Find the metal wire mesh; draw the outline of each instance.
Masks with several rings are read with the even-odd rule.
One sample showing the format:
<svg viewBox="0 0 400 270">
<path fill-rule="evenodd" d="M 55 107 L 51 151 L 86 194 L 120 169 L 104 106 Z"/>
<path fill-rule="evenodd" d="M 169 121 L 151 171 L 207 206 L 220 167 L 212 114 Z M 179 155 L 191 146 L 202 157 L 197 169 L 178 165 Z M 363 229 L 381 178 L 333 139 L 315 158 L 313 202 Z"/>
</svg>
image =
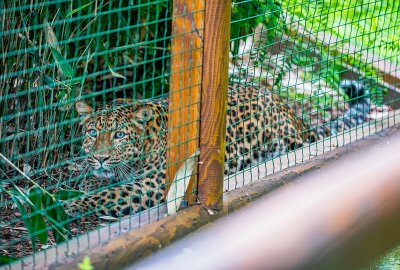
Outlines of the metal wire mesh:
<svg viewBox="0 0 400 270">
<path fill-rule="evenodd" d="M 103 226 L 109 227 L 108 232 L 101 230 L 86 243 L 81 240 L 60 249 L 61 253 L 76 253 L 114 235 L 160 218 L 165 215 L 166 163 L 169 112 L 188 110 L 199 103 L 177 105 L 169 111 L 168 94 L 170 87 L 169 76 L 177 76 L 186 71 L 170 67 L 171 57 L 186 57 L 183 51 L 176 50 L 171 53 L 171 40 L 200 31 L 193 26 L 172 29 L 173 13 L 179 14 L 169 0 L 129 1 L 21 1 L 1 1 L 0 19 L 2 26 L 0 33 L 1 43 L 0 108 L 0 171 L 2 180 L 0 190 L 0 247 L 1 263 L 43 251 L 62 242 Z M 188 162 L 171 165 L 182 166 L 184 172 L 176 175 L 176 181 L 187 181 L 194 172 L 190 162 L 194 158 L 180 157 Z M 190 122 L 181 121 L 176 128 L 183 129 L 190 125 L 196 127 L 199 120 L 197 115 L 193 115 Z M 192 79 L 192 85 L 174 85 L 172 91 L 183 92 L 201 83 Z M 188 145 L 199 138 L 195 132 L 191 137 L 179 139 L 178 145 Z M 133 217 L 117 226 L 109 225 L 123 216 Z M 184 50 L 189 52 L 202 49 L 196 43 Z M 177 209 L 181 203 L 173 201 L 184 195 L 176 195 L 172 202 Z M 183 2 L 185 10 L 192 10 L 191 3 Z M 202 66 L 194 65 L 186 69 L 197 69 Z M 191 12 L 194 17 L 199 13 L 200 9 Z M 140 212 L 152 207 L 152 211 Z"/>
<path fill-rule="evenodd" d="M 125 1 L 25 1 L 1 2 L 0 58 L 3 66 L 0 76 L 0 173 L 3 180 L 0 187 L 0 259 L 11 260 L 32 254 L 95 229 L 97 233 L 87 234 L 87 242 L 77 241 L 61 250 L 77 252 L 121 233 L 161 217 L 167 212 L 165 202 L 171 202 L 177 209 L 181 204 L 182 194 L 166 199 L 166 179 L 186 182 L 196 171 L 195 163 L 199 139 L 199 114 L 202 73 L 202 54 L 204 1 L 139 0 Z M 318 1 L 284 0 L 278 3 L 270 0 L 234 0 L 232 6 L 226 146 L 226 162 L 224 190 L 231 190 L 272 173 L 372 133 L 398 121 L 396 110 L 399 105 L 398 75 L 399 45 L 395 34 L 399 31 L 398 14 L 399 4 L 392 1 Z M 187 200 L 193 203 L 197 188 L 195 183 L 190 185 Z M 131 216 L 115 226 L 109 224 L 124 216 Z M 178 193 L 182 186 L 178 184 L 170 188 Z M 109 231 L 97 229 L 104 224 Z"/>
<path fill-rule="evenodd" d="M 393 39 L 400 26 L 398 22 L 398 4 L 391 1 L 376 2 L 366 1 L 309 1 L 286 0 L 278 2 L 266 1 L 235 1 L 233 7 L 231 43 L 231 55 L 229 71 L 230 80 L 234 87 L 229 93 L 231 100 L 228 99 L 228 135 L 227 149 L 229 153 L 226 166 L 234 174 L 225 177 L 224 190 L 231 190 L 272 173 L 302 162 L 312 157 L 373 133 L 382 128 L 396 122 L 396 109 L 398 109 L 398 79 L 387 79 L 391 75 L 396 78 L 399 55 L 398 42 Z"/>
</svg>

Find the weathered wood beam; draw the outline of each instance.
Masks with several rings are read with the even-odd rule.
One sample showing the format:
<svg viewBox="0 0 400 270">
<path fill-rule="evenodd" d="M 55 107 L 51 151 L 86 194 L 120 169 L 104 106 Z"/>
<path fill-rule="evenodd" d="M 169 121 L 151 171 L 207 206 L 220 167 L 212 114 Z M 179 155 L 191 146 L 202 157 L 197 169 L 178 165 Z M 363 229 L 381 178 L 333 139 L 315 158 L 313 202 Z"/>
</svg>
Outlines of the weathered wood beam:
<svg viewBox="0 0 400 270">
<path fill-rule="evenodd" d="M 173 7 L 172 29 L 171 46 L 171 68 L 169 102 L 169 124 L 167 176 L 167 183 L 171 183 L 178 169 L 199 147 L 200 103 L 200 99 L 202 75 L 202 57 L 203 45 L 202 37 L 204 18 L 204 1 L 173 0 Z M 192 177 L 191 182 L 188 189 L 189 193 L 196 190 L 195 177 Z M 189 201 L 194 201 L 194 196 L 188 196 Z"/>
<path fill-rule="evenodd" d="M 209 208 L 218 209 L 222 207 L 223 178 L 224 174 L 224 158 L 225 144 L 226 122 L 228 78 L 228 72 L 230 28 L 231 0 L 214 0 L 212 1 L 206 1 L 205 12 L 205 17 L 203 63 L 203 73 L 201 103 L 200 147 L 199 177 L 198 184 L 198 196 L 201 204 Z"/>
</svg>

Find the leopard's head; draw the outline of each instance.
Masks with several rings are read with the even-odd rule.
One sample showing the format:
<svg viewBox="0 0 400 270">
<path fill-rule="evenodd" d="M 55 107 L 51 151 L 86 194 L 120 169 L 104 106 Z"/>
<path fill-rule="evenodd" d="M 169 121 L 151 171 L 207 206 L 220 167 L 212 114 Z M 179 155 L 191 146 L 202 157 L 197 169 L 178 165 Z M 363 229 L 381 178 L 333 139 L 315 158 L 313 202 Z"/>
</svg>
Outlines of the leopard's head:
<svg viewBox="0 0 400 270">
<path fill-rule="evenodd" d="M 80 116 L 84 116 L 80 124 L 83 126 L 83 133 L 84 135 L 82 147 L 85 154 L 85 159 L 88 166 L 95 176 L 105 178 L 121 178 L 134 177 L 137 170 L 143 166 L 144 160 L 154 153 L 156 147 L 159 147 L 162 139 L 160 133 L 165 120 L 159 105 L 149 102 L 145 103 L 129 100 L 122 100 L 118 99 L 101 107 L 94 109 L 90 106 L 82 101 L 76 102 L 75 107 Z"/>
</svg>

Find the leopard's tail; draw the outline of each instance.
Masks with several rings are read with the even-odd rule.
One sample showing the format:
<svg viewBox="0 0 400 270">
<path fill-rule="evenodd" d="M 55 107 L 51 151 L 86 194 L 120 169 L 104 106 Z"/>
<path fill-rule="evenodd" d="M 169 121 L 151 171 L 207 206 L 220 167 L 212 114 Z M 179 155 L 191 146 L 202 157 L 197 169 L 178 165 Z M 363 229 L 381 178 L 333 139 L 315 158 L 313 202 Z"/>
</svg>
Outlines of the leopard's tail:
<svg viewBox="0 0 400 270">
<path fill-rule="evenodd" d="M 367 121 L 370 110 L 370 100 L 368 91 L 362 82 L 351 80 L 343 80 L 340 85 L 348 97 L 348 104 L 347 108 L 344 113 L 334 120 L 329 122 L 323 122 L 318 124 L 317 126 L 311 127 L 309 136 L 308 140 L 311 142 L 331 136 L 333 136 L 346 130 L 348 130 Z"/>
</svg>

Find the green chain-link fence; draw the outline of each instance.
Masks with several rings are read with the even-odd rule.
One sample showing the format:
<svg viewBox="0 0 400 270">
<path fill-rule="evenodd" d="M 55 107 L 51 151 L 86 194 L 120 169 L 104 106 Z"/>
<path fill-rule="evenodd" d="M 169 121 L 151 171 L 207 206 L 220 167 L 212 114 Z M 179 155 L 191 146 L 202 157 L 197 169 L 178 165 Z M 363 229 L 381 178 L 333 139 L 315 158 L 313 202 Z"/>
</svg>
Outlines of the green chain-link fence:
<svg viewBox="0 0 400 270">
<path fill-rule="evenodd" d="M 393 1 L 294 1 L 235 1 L 233 5 L 230 61 L 229 72 L 231 83 L 245 88 L 246 98 L 240 98 L 228 105 L 228 129 L 233 135 L 228 144 L 231 153 L 228 161 L 233 167 L 233 174 L 225 178 L 225 190 L 230 190 L 334 148 L 372 133 L 390 118 L 394 122 L 399 99 L 398 78 L 399 44 L 395 34 L 398 30 L 399 5 Z M 279 97 L 281 101 L 263 105 L 249 100 L 259 99 L 270 100 L 271 96 Z M 241 118 L 236 117 L 236 111 L 246 110 L 249 105 L 251 109 Z M 293 110 L 293 116 L 284 111 L 282 103 Z M 238 90 L 234 88 L 231 95 L 237 95 Z M 271 119 L 269 123 L 265 123 L 265 116 Z M 260 143 L 254 143 L 255 138 L 260 138 Z M 236 164 L 243 164 L 244 168 L 238 168 Z M 253 92 L 253 98 L 249 98 L 249 92 Z M 260 89 L 268 89 L 267 93 Z M 296 149 L 296 153 L 288 154 Z"/>
<path fill-rule="evenodd" d="M 199 146 L 200 102 L 202 59 L 209 56 L 201 54 L 204 22 L 203 17 L 205 1 L 101 1 L 21 1 L 2 1 L 0 13 L 1 30 L 0 117 L 0 172 L 2 181 L 0 189 L 0 257 L 3 261 L 21 258 L 103 226 L 127 216 L 135 217 L 125 224 L 128 230 L 161 217 L 167 212 L 163 202 L 170 201 L 179 208 L 182 192 L 166 197 L 166 179 L 187 179 L 196 172 L 193 155 Z M 396 1 L 353 1 L 255 0 L 241 1 L 237 0 L 232 3 L 226 145 L 224 190 L 230 190 L 374 132 L 395 122 L 399 99 L 398 78 L 399 44 L 396 34 L 400 29 L 398 21 L 399 5 Z M 193 183 L 187 193 L 196 194 L 197 186 Z M 185 202 L 194 203 L 193 197 L 187 196 Z M 178 183 L 172 190 L 183 189 Z M 191 18 L 181 23 L 180 18 Z"/>
<path fill-rule="evenodd" d="M 97 111 L 97 115 L 113 125 L 113 137 L 121 142 L 121 150 L 125 147 L 118 136 L 125 136 L 124 131 L 115 132 L 115 127 L 125 130 L 131 128 L 122 123 L 120 116 L 112 119 L 115 109 L 102 110 L 108 102 L 118 99 L 124 100 L 119 108 L 130 108 L 142 105 L 133 101 L 163 96 L 168 92 L 169 86 L 172 1 L 63 1 L 6 1 L 1 3 L 1 48 L 0 103 L 1 116 L 0 147 L 2 156 L 0 164 L 2 184 L 1 188 L 0 251 L 1 255 L 20 258 L 100 226 L 110 221 L 89 215 L 96 211 L 96 207 L 75 215 L 87 219 L 70 222 L 67 200 L 83 193 L 94 193 L 121 184 L 122 178 L 127 182 L 134 177 L 132 170 L 121 168 L 112 179 L 104 177 L 91 167 L 82 148 L 85 138 L 89 138 L 95 132 L 102 137 L 110 135 L 102 131 L 100 126 L 90 129 L 79 124 L 86 117 L 75 109 L 75 101 L 83 100 L 87 107 Z M 138 156 L 142 166 L 145 159 L 162 154 L 164 145 L 158 145 L 159 149 L 151 148 L 147 156 Z M 143 133 L 129 139 L 134 142 L 151 135 Z M 143 115 L 138 117 L 138 122 L 149 117 L 143 109 Z M 134 214 L 134 209 L 124 207 L 126 214 Z M 142 201 L 150 206 L 157 203 Z M 110 151 L 104 144 L 103 151 Z M 169 108 L 160 103 L 160 108 Z M 104 120 L 104 128 L 109 127 Z M 151 194 L 161 200 L 157 194 Z M 142 198 L 133 198 L 135 202 Z M 159 136 L 165 135 L 160 131 Z"/>
</svg>

